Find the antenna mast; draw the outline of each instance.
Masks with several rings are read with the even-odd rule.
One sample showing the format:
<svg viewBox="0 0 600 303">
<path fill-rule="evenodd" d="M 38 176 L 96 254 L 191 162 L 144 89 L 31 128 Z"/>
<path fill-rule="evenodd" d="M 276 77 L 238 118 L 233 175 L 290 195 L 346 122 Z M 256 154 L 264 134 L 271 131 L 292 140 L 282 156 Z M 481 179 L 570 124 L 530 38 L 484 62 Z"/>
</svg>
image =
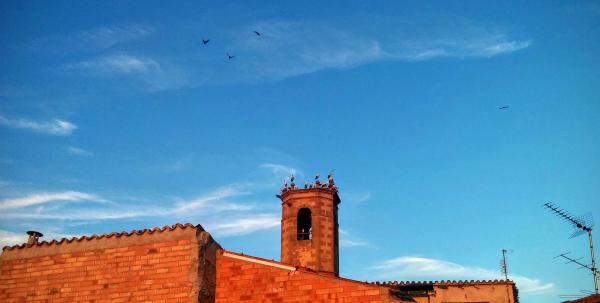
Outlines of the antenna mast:
<svg viewBox="0 0 600 303">
<path fill-rule="evenodd" d="M 507 249 L 502 249 L 502 253 L 501 268 L 501 272 L 504 276 L 506 281 L 507 279 L 508 281 L 508 273 L 506 259 L 506 255 L 508 251 Z"/>
<path fill-rule="evenodd" d="M 594 280 L 595 292 L 597 294 L 599 293 L 598 289 L 597 270 L 595 261 L 595 257 L 592 236 L 592 225 L 586 223 L 584 219 L 575 217 L 566 211 L 558 207 L 551 203 L 545 203 L 543 206 L 558 216 L 563 219 L 576 228 L 583 232 L 587 232 L 588 234 L 590 251 L 591 257 L 591 267 L 580 263 L 578 261 L 565 256 L 565 254 L 561 254 L 560 256 L 574 263 L 581 265 L 582 267 L 590 269 L 592 272 Z M 577 236 L 577 233 L 574 233 L 573 236 Z"/>
</svg>

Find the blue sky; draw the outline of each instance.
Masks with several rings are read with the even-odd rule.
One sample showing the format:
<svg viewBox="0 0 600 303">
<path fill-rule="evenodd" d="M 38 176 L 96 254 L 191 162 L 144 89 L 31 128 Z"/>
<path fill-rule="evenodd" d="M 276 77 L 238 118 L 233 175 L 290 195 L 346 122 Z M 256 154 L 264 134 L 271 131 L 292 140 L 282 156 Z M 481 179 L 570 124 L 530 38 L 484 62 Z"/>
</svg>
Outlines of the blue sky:
<svg viewBox="0 0 600 303">
<path fill-rule="evenodd" d="M 24 230 L 41 230 L 47 239 L 129 230 L 185 222 L 202 224 L 226 249 L 279 260 L 280 202 L 273 196 L 293 171 L 301 182 L 334 169 L 342 200 L 340 211 L 342 276 L 363 280 L 499 279 L 499 260 L 503 247 L 513 251 L 508 255 L 510 276 L 517 281 L 522 302 L 560 302 L 559 296 L 594 289 L 590 275 L 553 257 L 568 250 L 576 257 L 589 257 L 585 236 L 569 239 L 570 227 L 540 207 L 544 202 L 553 201 L 575 214 L 600 214 L 600 90 L 600 3 L 592 1 L 546 1 L 519 3 L 391 1 L 319 2 L 192 2 L 169 5 L 161 1 L 96 3 L 3 1 L 0 6 L 0 239 L 3 245 L 24 242 Z"/>
</svg>

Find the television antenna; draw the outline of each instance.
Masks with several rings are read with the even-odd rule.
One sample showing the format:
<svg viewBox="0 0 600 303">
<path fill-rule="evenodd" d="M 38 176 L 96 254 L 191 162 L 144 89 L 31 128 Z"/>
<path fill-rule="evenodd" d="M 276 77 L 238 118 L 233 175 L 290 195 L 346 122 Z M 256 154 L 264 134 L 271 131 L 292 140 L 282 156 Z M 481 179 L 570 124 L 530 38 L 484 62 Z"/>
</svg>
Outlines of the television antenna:
<svg viewBox="0 0 600 303">
<path fill-rule="evenodd" d="M 502 249 L 502 259 L 500 262 L 501 268 L 501 272 L 505 279 L 506 280 L 508 280 L 508 269 L 506 259 L 506 255 L 513 252 L 511 251 L 513 250 L 506 249 Z"/>
<path fill-rule="evenodd" d="M 566 263 L 574 263 L 581 266 L 580 268 L 586 268 L 592 271 L 594 280 L 595 294 L 599 294 L 598 289 L 597 270 L 595 262 L 594 247 L 593 249 L 592 230 L 593 224 L 591 218 L 581 217 L 575 217 L 568 212 L 551 203 L 545 203 L 543 206 L 562 219 L 573 226 L 576 230 L 569 238 L 573 238 L 586 232 L 588 233 L 589 245 L 591 257 L 591 265 L 586 265 L 578 261 L 583 258 L 576 259 L 566 256 L 569 253 L 563 253 L 558 256 L 570 261 Z"/>
</svg>

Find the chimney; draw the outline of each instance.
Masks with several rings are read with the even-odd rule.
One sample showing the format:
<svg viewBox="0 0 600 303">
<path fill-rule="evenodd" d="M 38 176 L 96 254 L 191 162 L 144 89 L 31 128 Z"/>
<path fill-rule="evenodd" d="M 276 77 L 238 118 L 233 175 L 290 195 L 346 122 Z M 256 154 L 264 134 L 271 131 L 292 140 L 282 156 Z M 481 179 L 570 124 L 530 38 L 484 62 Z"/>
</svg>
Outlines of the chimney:
<svg viewBox="0 0 600 303">
<path fill-rule="evenodd" d="M 27 243 L 28 245 L 32 245 L 37 244 L 40 237 L 43 237 L 43 234 L 37 231 L 27 231 L 27 233 L 29 236 Z"/>
</svg>

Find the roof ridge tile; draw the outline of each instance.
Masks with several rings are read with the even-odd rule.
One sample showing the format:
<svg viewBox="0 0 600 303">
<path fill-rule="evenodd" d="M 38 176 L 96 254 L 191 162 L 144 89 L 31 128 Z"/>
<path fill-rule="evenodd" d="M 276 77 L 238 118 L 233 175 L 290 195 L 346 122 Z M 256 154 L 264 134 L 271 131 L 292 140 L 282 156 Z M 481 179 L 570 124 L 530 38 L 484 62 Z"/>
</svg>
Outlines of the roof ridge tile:
<svg viewBox="0 0 600 303">
<path fill-rule="evenodd" d="M 7 250 L 22 249 L 37 246 L 48 246 L 64 244 L 62 243 L 66 242 L 67 244 L 75 242 L 89 241 L 101 239 L 106 238 L 108 239 L 114 237 L 118 238 L 123 236 L 128 237 L 135 235 L 152 234 L 157 232 L 161 233 L 167 231 L 172 231 L 178 229 L 194 228 L 198 226 L 190 223 L 180 224 L 182 223 L 177 223 L 171 226 L 166 225 L 161 228 L 157 227 L 136 230 L 135 229 L 130 232 L 123 231 L 121 232 L 114 232 L 97 235 L 98 234 L 94 234 L 90 236 L 84 235 L 80 237 L 76 237 L 68 238 L 64 237 L 59 240 L 53 239 L 49 241 L 44 241 L 34 244 L 29 244 L 25 243 L 11 246 L 4 246 L 1 250 Z"/>
<path fill-rule="evenodd" d="M 426 280 L 420 281 L 380 281 L 368 282 L 371 284 L 386 286 L 396 286 L 417 285 L 432 284 L 449 285 L 480 284 L 495 284 L 514 283 L 514 281 L 509 279 L 494 279 L 484 280 L 486 279 L 478 280 L 470 280 L 464 279 L 466 280 L 446 280 L 424 281 Z"/>
</svg>

